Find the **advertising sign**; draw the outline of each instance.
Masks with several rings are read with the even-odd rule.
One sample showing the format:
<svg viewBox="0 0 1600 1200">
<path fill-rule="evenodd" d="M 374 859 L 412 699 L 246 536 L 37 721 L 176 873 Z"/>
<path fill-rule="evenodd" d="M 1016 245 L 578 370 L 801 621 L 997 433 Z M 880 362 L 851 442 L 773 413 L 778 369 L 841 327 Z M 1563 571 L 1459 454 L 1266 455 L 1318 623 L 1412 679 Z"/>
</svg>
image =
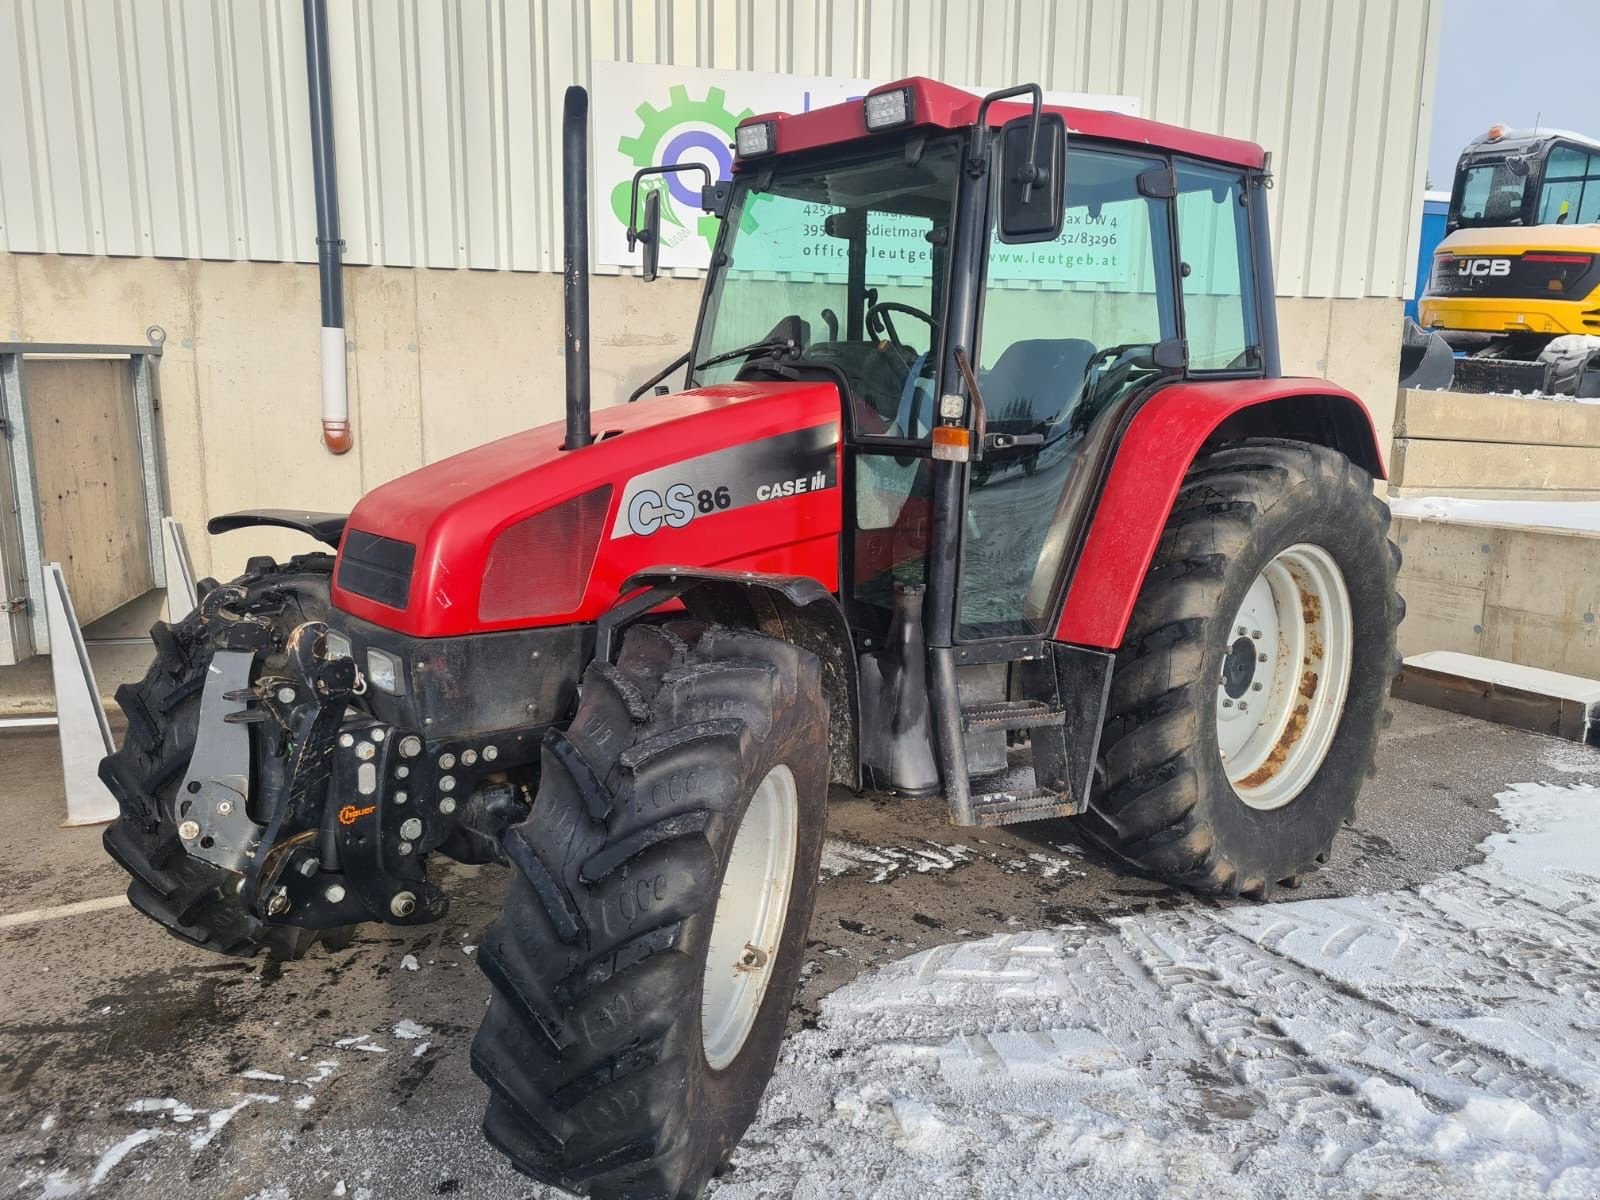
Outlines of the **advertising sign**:
<svg viewBox="0 0 1600 1200">
<path fill-rule="evenodd" d="M 875 81 L 597 61 L 593 65 L 592 105 L 595 188 L 595 258 L 602 265 L 637 267 L 641 256 L 626 245 L 632 177 L 640 167 L 667 163 L 702 162 L 718 180 L 731 175 L 733 133 L 740 119 L 764 112 L 802 112 L 860 96 L 886 80 Z M 739 253 L 740 269 L 828 273 L 843 272 L 843 244 L 820 235 L 820 224 L 833 209 L 780 196 L 768 196 L 749 207 Z M 1109 278 L 1121 269 L 1114 222 L 1091 222 L 1082 212 L 1069 215 L 1064 239 L 1044 246 L 1009 247 L 1004 264 L 997 258 L 995 267 L 1015 279 L 1061 278 L 1069 254 L 1073 278 Z M 661 177 L 662 269 L 706 267 L 719 222 L 700 211 L 700 173 L 684 172 Z M 881 217 L 869 227 L 869 250 L 882 273 L 915 277 L 930 271 L 924 228 L 907 218 Z M 1046 92 L 1045 102 L 1138 114 L 1137 98 L 1108 95 Z"/>
</svg>

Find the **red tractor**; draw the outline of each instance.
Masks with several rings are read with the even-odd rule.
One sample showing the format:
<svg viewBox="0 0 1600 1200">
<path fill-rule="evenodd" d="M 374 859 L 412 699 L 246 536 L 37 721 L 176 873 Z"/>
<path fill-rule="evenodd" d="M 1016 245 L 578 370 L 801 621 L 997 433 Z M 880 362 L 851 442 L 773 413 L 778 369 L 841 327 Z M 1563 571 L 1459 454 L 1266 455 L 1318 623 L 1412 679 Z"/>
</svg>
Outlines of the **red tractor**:
<svg viewBox="0 0 1600 1200">
<path fill-rule="evenodd" d="M 946 798 L 950 821 L 968 826 L 1063 818 L 1134 867 L 1205 893 L 1259 898 L 1324 860 L 1372 765 L 1402 610 L 1374 430 L 1358 398 L 1325 380 L 1280 377 L 1267 220 L 1268 158 L 1257 145 L 1102 112 L 1047 108 L 1036 85 L 979 96 L 916 77 L 827 108 L 742 122 L 731 182 L 705 181 L 701 205 L 721 222 L 692 349 L 657 378 L 682 370 L 683 389 L 603 411 L 592 432 L 588 391 L 586 95 L 569 91 L 565 126 L 567 419 L 459 454 L 375 490 L 347 516 L 263 510 L 213 519 L 211 531 L 286 524 L 333 547 L 206 587 L 196 614 L 152 631 L 158 655 L 145 680 L 118 693 L 129 732 L 101 772 L 122 806 L 105 846 L 132 875 L 130 901 L 186 942 L 227 954 L 296 956 L 369 920 L 411 926 L 441 918 L 449 899 L 428 875 L 431 856 L 511 865 L 509 896 L 478 954 L 494 993 L 471 1057 L 490 1090 L 485 1133 L 527 1175 L 594 1196 L 697 1196 L 751 1121 L 779 1049 L 817 886 L 829 784 Z M 648 279 L 661 249 L 662 175 L 678 165 L 647 169 L 634 184 Z"/>
</svg>

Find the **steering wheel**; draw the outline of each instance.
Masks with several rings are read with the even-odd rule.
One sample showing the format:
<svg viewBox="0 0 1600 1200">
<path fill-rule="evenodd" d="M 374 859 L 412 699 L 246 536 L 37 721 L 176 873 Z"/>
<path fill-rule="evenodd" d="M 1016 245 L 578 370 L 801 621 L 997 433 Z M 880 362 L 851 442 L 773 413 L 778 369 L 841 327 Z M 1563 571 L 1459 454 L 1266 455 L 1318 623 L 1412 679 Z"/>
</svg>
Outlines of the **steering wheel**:
<svg viewBox="0 0 1600 1200">
<path fill-rule="evenodd" d="M 892 311 L 898 311 L 925 322 L 933 333 L 937 333 L 938 321 L 926 312 L 907 304 L 891 301 L 875 302 L 869 306 L 865 316 L 865 323 L 868 331 L 875 339 L 885 332 L 893 345 L 905 349 L 909 349 L 900 338 L 888 313 Z"/>
</svg>

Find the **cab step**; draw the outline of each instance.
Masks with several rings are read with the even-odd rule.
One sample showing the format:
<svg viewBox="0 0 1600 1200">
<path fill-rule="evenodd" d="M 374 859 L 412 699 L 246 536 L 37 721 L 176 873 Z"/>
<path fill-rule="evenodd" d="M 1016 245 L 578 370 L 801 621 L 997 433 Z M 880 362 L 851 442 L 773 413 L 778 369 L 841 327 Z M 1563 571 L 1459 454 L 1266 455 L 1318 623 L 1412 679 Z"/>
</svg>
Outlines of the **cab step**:
<svg viewBox="0 0 1600 1200">
<path fill-rule="evenodd" d="M 999 792 L 972 795 L 973 823 L 978 826 L 993 827 L 1016 823 L 1074 816 L 1082 810 L 1069 794 L 1049 789 L 1035 789 L 1023 792 Z"/>
<path fill-rule="evenodd" d="M 1064 725 L 1066 716 L 1064 708 L 1039 699 L 1024 699 L 1005 701 L 995 701 L 961 708 L 963 732 L 986 732 L 1020 730 Z"/>
</svg>

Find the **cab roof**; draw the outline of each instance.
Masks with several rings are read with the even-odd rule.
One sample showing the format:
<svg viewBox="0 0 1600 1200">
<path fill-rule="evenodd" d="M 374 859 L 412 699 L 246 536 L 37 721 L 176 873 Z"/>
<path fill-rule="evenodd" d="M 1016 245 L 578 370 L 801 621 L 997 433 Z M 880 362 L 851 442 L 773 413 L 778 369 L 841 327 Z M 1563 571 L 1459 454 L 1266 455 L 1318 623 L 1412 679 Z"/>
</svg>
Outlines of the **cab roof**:
<svg viewBox="0 0 1600 1200">
<path fill-rule="evenodd" d="M 1042 111 L 1062 115 L 1070 135 L 1122 143 L 1151 150 L 1183 154 L 1249 169 L 1263 169 L 1267 161 L 1264 149 L 1255 143 L 1107 111 L 1046 104 Z M 773 122 L 776 134 L 775 156 L 832 145 L 863 141 L 885 135 L 866 130 L 863 97 L 795 114 L 772 112 L 746 118 L 740 125 Z M 957 130 L 970 128 L 976 123 L 981 96 L 919 75 L 873 88 L 871 94 L 910 87 L 915 111 L 912 121 L 893 132 L 911 128 Z M 996 102 L 986 112 L 986 123 L 993 128 L 1032 111 L 1028 104 Z M 769 159 L 773 155 L 764 155 L 749 164 Z"/>
<path fill-rule="evenodd" d="M 1481 156 L 1518 154 L 1540 150 L 1554 142 L 1570 142 L 1595 152 L 1600 152 L 1600 141 L 1586 135 L 1560 129 L 1515 130 L 1497 126 L 1468 144 L 1462 152 L 1462 158 L 1476 158 Z"/>
</svg>

